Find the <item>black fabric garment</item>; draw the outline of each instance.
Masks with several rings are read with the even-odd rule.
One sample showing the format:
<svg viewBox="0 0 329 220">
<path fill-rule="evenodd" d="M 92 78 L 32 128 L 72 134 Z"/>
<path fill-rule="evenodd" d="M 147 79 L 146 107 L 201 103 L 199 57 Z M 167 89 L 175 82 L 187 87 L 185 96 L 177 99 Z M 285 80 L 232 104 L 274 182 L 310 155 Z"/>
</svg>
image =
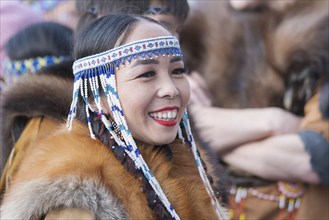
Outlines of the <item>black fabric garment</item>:
<svg viewBox="0 0 329 220">
<path fill-rule="evenodd" d="M 311 157 L 311 164 L 314 170 L 315 171 L 316 171 L 320 178 L 321 182 L 322 186 L 323 185 L 329 186 L 329 159 L 328 161 L 329 155 L 329 144 L 327 140 L 319 133 L 314 131 L 308 130 L 304 130 L 299 132 L 299 136 L 300 136 L 305 146 L 306 151 L 308 152 Z"/>
</svg>

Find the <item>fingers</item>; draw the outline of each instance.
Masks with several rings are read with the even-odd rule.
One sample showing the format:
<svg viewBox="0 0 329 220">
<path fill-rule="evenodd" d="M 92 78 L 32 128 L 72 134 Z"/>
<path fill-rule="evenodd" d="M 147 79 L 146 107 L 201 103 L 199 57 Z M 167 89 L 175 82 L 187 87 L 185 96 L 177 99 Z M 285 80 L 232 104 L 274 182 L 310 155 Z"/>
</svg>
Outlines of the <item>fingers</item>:
<svg viewBox="0 0 329 220">
<path fill-rule="evenodd" d="M 196 72 L 192 72 L 190 76 L 187 76 L 187 78 L 189 82 L 191 91 L 191 95 L 189 105 L 209 106 L 211 106 L 212 102 L 210 97 L 206 90 L 207 88 L 206 84 L 203 78 Z"/>
<path fill-rule="evenodd" d="M 208 89 L 207 85 L 203 77 L 196 71 L 192 71 L 190 75 L 193 80 L 196 80 L 194 81 L 199 83 L 198 84 L 201 88 L 206 90 L 207 89 Z"/>
<path fill-rule="evenodd" d="M 247 8 L 251 8 L 255 7 L 259 4 L 261 4 L 261 2 L 257 0 L 230 0 L 230 3 L 233 8 L 237 10 L 243 10 Z"/>
</svg>

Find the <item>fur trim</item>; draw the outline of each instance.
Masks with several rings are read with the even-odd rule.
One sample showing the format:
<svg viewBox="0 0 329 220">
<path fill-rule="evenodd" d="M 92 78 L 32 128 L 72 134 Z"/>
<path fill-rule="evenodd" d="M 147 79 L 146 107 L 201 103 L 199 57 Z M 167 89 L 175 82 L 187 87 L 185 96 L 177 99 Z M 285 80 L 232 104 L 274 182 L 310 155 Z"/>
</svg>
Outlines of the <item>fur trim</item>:
<svg viewBox="0 0 329 220">
<path fill-rule="evenodd" d="M 168 161 L 166 149 L 162 146 L 139 145 L 139 148 L 146 162 L 159 182 L 162 188 L 170 201 L 181 218 L 182 219 L 214 219 L 214 209 L 210 202 L 210 198 L 208 194 L 205 190 L 205 188 L 197 170 L 195 161 L 189 146 L 181 143 L 181 140 L 178 139 L 170 144 L 170 150 L 172 153 L 172 160 Z M 216 175 L 213 169 L 214 164 L 212 164 L 208 156 L 207 158 L 205 152 L 201 151 L 201 155 L 203 160 L 207 166 L 207 175 L 222 181 L 222 177 L 216 176 Z M 226 220 L 228 218 L 227 210 L 222 205 L 220 216 L 227 216 Z M 223 200 L 218 202 L 223 205 Z"/>
<path fill-rule="evenodd" d="M 26 184 L 36 179 L 42 180 L 46 179 L 50 183 L 57 183 L 58 179 L 67 179 L 68 176 L 73 176 L 80 181 L 95 179 L 115 196 L 123 205 L 129 216 L 133 219 L 154 219 L 155 217 L 153 212 L 148 205 L 147 197 L 141 189 L 142 186 L 140 181 L 127 171 L 120 161 L 116 159 L 112 152 L 98 140 L 91 139 L 87 126 L 75 120 L 72 132 L 68 133 L 65 127 L 49 136 L 37 145 L 33 147 L 28 158 L 24 160 L 17 173 L 8 192 L 4 197 L 4 207 L 9 207 L 8 202 L 14 203 L 14 199 L 10 199 L 11 193 L 15 194 L 18 199 L 20 195 L 16 192 L 22 192 L 20 184 Z M 200 177 L 191 151 L 188 146 L 181 144 L 178 139 L 175 143 L 169 145 L 172 153 L 172 159 L 162 146 L 138 145 L 143 157 L 157 179 L 166 195 L 178 214 L 183 219 L 215 219 L 216 215 L 209 196 Z M 38 201 L 38 205 L 42 204 L 43 197 L 34 197 L 33 202 Z M 31 191 L 27 185 L 24 192 Z M 66 186 L 67 182 L 62 182 L 62 186 Z M 221 211 L 226 213 L 224 206 Z M 24 202 L 31 202 L 29 199 Z"/>
<path fill-rule="evenodd" d="M 1 137 L 1 146 L 2 156 L 1 161 L 2 163 L 1 170 L 15 142 L 19 136 L 21 131 L 25 128 L 25 123 L 29 118 L 37 116 L 43 116 L 51 118 L 58 121 L 64 120 L 68 114 L 71 101 L 73 81 L 71 80 L 49 75 L 41 75 L 26 75 L 19 77 L 12 86 L 7 88 L 1 95 L 1 130 L 2 128 Z"/>
<path fill-rule="evenodd" d="M 269 45 L 271 49 L 273 61 L 272 61 L 282 72 L 287 74 L 287 70 L 293 66 L 298 68 L 298 65 L 318 65 L 319 70 L 323 70 L 319 74 L 328 74 L 328 63 L 329 59 L 328 50 L 329 42 L 328 23 L 329 15 L 328 11 L 329 3 L 328 1 L 318 1 L 316 2 L 298 3 L 292 8 L 284 13 L 281 22 L 277 24 L 270 39 Z M 298 71 L 298 69 L 293 69 L 294 71 Z"/>
<path fill-rule="evenodd" d="M 95 215 L 96 219 L 128 219 L 127 214 L 120 203 L 100 182 L 93 179 L 85 180 L 81 180 L 73 176 L 70 176 L 65 179 L 59 179 L 55 181 L 44 179 L 37 179 L 24 183 L 20 183 L 16 186 L 15 191 L 8 195 L 1 209 L 1 219 L 39 219 L 50 211 L 65 207 L 70 208 L 75 208 L 77 207 L 89 210 Z"/>
<path fill-rule="evenodd" d="M 208 86 L 215 106 L 229 108 L 249 108 L 274 106 L 283 107 L 283 97 L 286 90 L 289 77 L 295 73 L 301 75 L 306 68 L 311 68 L 312 72 L 316 72 L 321 77 L 328 73 L 328 62 L 329 58 L 328 51 L 328 1 L 296 1 L 294 5 L 281 12 L 262 11 L 251 13 L 231 10 L 227 1 L 210 1 L 192 4 L 190 16 L 186 22 L 180 36 L 181 44 L 189 68 L 198 72 L 203 75 Z M 302 110 L 304 103 L 296 102 Z"/>
</svg>

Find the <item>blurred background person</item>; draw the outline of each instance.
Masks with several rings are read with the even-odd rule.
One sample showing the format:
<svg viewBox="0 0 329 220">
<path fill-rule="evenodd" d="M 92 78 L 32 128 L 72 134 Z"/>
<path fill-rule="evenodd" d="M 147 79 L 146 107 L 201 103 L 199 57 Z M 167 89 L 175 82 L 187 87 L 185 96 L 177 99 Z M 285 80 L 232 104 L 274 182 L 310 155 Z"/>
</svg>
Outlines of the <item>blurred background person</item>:
<svg viewBox="0 0 329 220">
<path fill-rule="evenodd" d="M 34 74 L 44 68 L 56 64 L 70 61 L 70 57 L 73 31 L 69 28 L 58 23 L 52 22 L 42 22 L 28 26 L 13 36 L 4 47 L 8 58 L 4 60 L 3 72 L 5 75 L 6 80 L 5 84 L 8 85 L 12 84 L 19 76 L 26 74 Z M 70 77 L 69 73 L 65 73 Z"/>
<path fill-rule="evenodd" d="M 27 27 L 16 34 L 10 39 L 6 45 L 6 51 L 8 55 L 8 59 L 5 63 L 5 68 L 7 85 L 1 94 L 1 147 L 1 177 L 0 192 L 4 192 L 10 183 L 22 161 L 28 154 L 29 150 L 33 145 L 35 141 L 49 134 L 57 127 L 59 123 L 66 119 L 66 114 L 68 113 L 71 99 L 73 75 L 72 77 L 72 69 L 71 48 L 73 36 L 73 31 L 69 28 L 56 22 L 41 22 Z"/>
<path fill-rule="evenodd" d="M 120 13 L 137 14 L 144 15 L 158 21 L 174 34 L 177 36 L 183 25 L 187 17 L 189 10 L 189 6 L 187 0 L 182 0 L 178 1 L 174 0 L 124 0 L 120 1 L 114 0 L 86 0 L 82 1 L 76 1 L 76 8 L 77 12 L 81 19 L 80 18 L 79 26 L 107 14 L 116 13 Z"/>
<path fill-rule="evenodd" d="M 279 1 L 262 1 L 261 5 L 257 4 L 252 7 L 239 8 L 226 2 L 207 2 L 189 1 L 192 10 L 180 37 L 185 58 L 191 73 L 192 101 L 190 109 L 194 120 L 194 127 L 199 135 L 200 142 L 218 154 L 230 175 L 233 186 L 230 206 L 232 219 L 277 219 L 294 218 L 327 219 L 328 215 L 325 208 L 328 204 L 328 121 L 319 110 L 319 90 L 327 83 L 328 67 L 328 1 L 308 2 L 292 1 L 279 7 Z M 322 99 L 326 100 L 327 94 L 322 93 Z"/>
<path fill-rule="evenodd" d="M 3 73 L 3 62 L 6 56 L 5 46 L 9 39 L 15 34 L 22 29 L 34 23 L 41 22 L 43 19 L 41 13 L 35 12 L 32 8 L 25 4 L 19 1 L 14 1 L 4 0 L 0 2 L 0 71 L 1 82 L 0 85 L 0 92 L 1 90 L 2 84 L 4 80 Z"/>
<path fill-rule="evenodd" d="M 28 5 L 35 11 L 42 14 L 44 18 L 45 21 L 51 21 L 59 23 L 69 27 L 70 28 L 74 30 L 77 26 L 79 17 L 76 10 L 75 5 L 76 0 L 22 0 L 22 2 Z"/>
</svg>

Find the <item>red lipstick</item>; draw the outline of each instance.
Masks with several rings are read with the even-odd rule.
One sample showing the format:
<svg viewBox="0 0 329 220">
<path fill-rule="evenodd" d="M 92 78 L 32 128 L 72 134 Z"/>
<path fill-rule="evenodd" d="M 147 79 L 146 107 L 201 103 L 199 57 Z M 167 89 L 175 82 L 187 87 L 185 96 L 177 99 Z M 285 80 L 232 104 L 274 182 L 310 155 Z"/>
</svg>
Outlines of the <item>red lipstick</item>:
<svg viewBox="0 0 329 220">
<path fill-rule="evenodd" d="M 153 120 L 162 125 L 168 127 L 175 126 L 177 123 L 177 119 L 172 120 L 168 121 L 159 120 L 159 119 L 152 118 Z"/>
<path fill-rule="evenodd" d="M 177 124 L 177 117 L 175 116 L 176 118 L 167 119 L 167 118 L 160 119 L 161 117 L 160 118 L 154 117 L 152 116 L 151 118 L 156 122 L 160 124 L 161 125 L 168 127 L 176 126 Z M 162 108 L 149 113 L 151 115 L 153 115 L 155 113 L 160 113 L 161 115 L 161 112 L 171 111 L 175 110 L 176 114 L 178 113 L 179 108 L 176 106 L 170 106 L 168 107 Z"/>
</svg>

